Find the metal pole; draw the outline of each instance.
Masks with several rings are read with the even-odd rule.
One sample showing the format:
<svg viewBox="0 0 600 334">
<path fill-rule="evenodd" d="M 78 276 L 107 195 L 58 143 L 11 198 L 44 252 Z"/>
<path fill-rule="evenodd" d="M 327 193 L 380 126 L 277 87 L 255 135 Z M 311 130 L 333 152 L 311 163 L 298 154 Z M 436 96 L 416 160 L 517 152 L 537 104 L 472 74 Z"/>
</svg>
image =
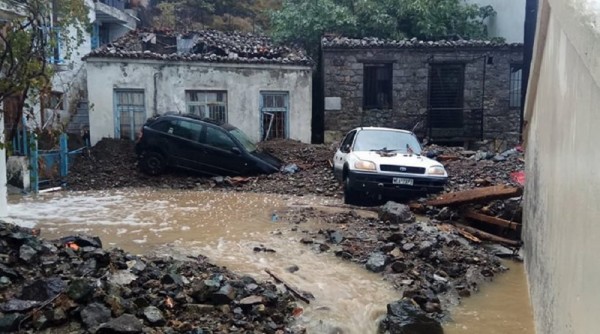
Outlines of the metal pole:
<svg viewBox="0 0 600 334">
<path fill-rule="evenodd" d="M 59 139 L 60 141 L 60 174 L 61 178 L 63 178 L 67 176 L 68 172 L 68 144 L 67 146 L 68 141 L 67 136 L 64 132 L 63 134 L 61 134 Z"/>
<path fill-rule="evenodd" d="M 39 191 L 39 175 L 38 152 L 38 144 L 36 136 L 32 134 L 31 139 L 31 143 L 32 147 L 30 156 L 31 176 L 32 186 L 32 190 L 36 195 Z"/>
<path fill-rule="evenodd" d="M 485 107 L 485 90 L 486 72 L 487 60 L 488 56 L 486 54 L 483 59 L 483 74 L 482 87 L 481 108 L 481 114 L 480 135 L 480 140 L 483 140 L 484 133 L 484 129 Z"/>
</svg>

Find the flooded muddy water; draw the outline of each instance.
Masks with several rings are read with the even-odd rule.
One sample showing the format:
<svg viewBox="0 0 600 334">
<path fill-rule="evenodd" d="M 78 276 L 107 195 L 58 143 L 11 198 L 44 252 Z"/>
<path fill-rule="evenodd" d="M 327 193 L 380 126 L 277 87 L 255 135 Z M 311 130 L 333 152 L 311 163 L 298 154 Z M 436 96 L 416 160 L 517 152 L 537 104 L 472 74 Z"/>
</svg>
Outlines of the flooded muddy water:
<svg viewBox="0 0 600 334">
<path fill-rule="evenodd" d="M 400 298 L 399 292 L 393 289 L 377 274 L 373 274 L 354 264 L 343 261 L 328 253 L 317 254 L 298 241 L 302 236 L 303 225 L 298 225 L 298 231 L 291 231 L 291 227 L 277 216 L 288 208 L 300 206 L 323 207 L 339 204 L 337 199 L 310 197 L 291 197 L 250 193 L 181 191 L 121 190 L 117 191 L 43 194 L 36 197 L 14 197 L 9 199 L 9 217 L 12 222 L 41 228 L 43 237 L 51 239 L 77 233 L 98 235 L 106 247 L 118 247 L 137 254 L 166 254 L 176 257 L 203 254 L 214 263 L 225 266 L 234 271 L 264 279 L 270 278 L 263 270 L 268 269 L 299 289 L 312 293 L 315 297 L 298 321 L 312 333 L 376 333 L 377 320 L 385 314 L 386 304 Z M 446 332 L 451 334 L 474 333 L 512 333 L 533 334 L 533 325 L 522 264 L 511 264 L 509 272 L 483 288 L 481 293 L 463 300 L 463 304 L 454 310 L 453 317 L 456 322 L 445 325 Z M 263 246 L 276 252 L 255 252 L 253 248 Z M 291 272 L 287 269 L 295 266 L 297 271 Z"/>
</svg>

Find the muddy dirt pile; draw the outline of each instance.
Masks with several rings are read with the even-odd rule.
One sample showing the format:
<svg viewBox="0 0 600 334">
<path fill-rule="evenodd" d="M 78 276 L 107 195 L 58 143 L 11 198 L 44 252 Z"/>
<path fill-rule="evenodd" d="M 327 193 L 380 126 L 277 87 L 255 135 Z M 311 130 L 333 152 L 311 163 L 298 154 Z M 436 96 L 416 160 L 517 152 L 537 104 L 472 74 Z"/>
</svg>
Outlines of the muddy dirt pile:
<svg viewBox="0 0 600 334">
<path fill-rule="evenodd" d="M 354 210 L 333 214 L 314 209 L 298 209 L 283 216 L 285 220 L 295 225 L 292 229 L 303 229 L 302 223 L 317 220 L 325 221 L 330 227 L 317 231 L 306 231 L 306 236 L 299 241 L 306 244 L 317 252 L 332 252 L 338 257 L 364 265 L 367 270 L 380 273 L 406 297 L 415 301 L 431 318 L 442 319 L 448 316 L 447 310 L 449 306 L 458 304 L 461 297 L 466 297 L 477 291 L 483 281 L 491 280 L 496 274 L 506 270 L 497 257 L 484 247 L 470 242 L 459 234 L 454 226 L 436 221 L 429 222 L 417 221 L 407 206 L 390 202 L 381 208 L 377 218 L 360 215 Z"/>
<path fill-rule="evenodd" d="M 134 143 L 128 140 L 110 139 L 103 139 L 90 149 L 90 153 L 77 157 L 69 172 L 67 183 L 70 190 L 97 190 L 128 187 L 147 187 L 181 189 L 208 189 L 213 188 L 227 191 L 232 190 L 300 195 L 315 194 L 326 196 L 336 196 L 340 195 L 339 183 L 334 180 L 329 162 L 333 155 L 333 151 L 325 145 L 310 145 L 290 140 L 278 140 L 261 143 L 261 149 L 271 153 L 283 160 L 287 164 L 296 166 L 292 173 L 279 173 L 254 177 L 218 177 L 212 178 L 197 174 L 178 171 L 170 171 L 166 174 L 154 177 L 143 174 L 137 167 L 136 157 L 134 153 Z"/>
<path fill-rule="evenodd" d="M 334 152 L 329 146 L 323 145 L 310 145 L 291 140 L 275 140 L 260 143 L 259 148 L 270 153 L 279 158 L 289 165 L 294 165 L 298 167 L 298 171 L 291 174 L 287 173 L 279 173 L 268 175 L 262 175 L 252 179 L 248 182 L 240 185 L 239 190 L 257 192 L 300 195 L 313 194 L 325 196 L 341 196 L 341 189 L 339 183 L 334 179 L 330 162 L 333 157 Z"/>
<path fill-rule="evenodd" d="M 210 264 L 200 257 L 178 262 L 168 258 L 147 258 L 135 256 L 119 250 L 104 250 L 99 239 L 85 236 L 69 237 L 52 242 L 35 237 L 35 231 L 0 222 L 0 333 L 17 331 L 47 333 L 216 333 L 233 332 L 256 333 L 294 333 L 288 326 L 297 309 L 291 295 L 283 288 L 270 283 L 260 283 L 248 276 L 240 277 L 224 269 Z"/>
<path fill-rule="evenodd" d="M 66 186 L 71 190 L 98 190 L 129 187 L 148 187 L 182 189 L 208 188 L 210 184 L 209 179 L 185 173 L 166 174 L 159 177 L 151 177 L 142 173 L 137 167 L 137 161 L 134 151 L 134 143 L 128 140 L 112 139 L 103 139 L 90 149 L 88 153 L 76 157 L 74 164 L 70 168 Z"/>
</svg>

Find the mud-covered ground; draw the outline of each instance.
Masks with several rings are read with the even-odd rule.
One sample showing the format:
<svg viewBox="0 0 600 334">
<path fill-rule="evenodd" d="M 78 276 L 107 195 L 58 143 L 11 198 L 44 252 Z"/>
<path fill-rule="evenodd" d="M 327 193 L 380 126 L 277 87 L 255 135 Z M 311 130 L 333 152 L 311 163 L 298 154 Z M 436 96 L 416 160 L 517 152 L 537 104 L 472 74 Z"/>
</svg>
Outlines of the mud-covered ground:
<svg viewBox="0 0 600 334">
<path fill-rule="evenodd" d="M 133 142 L 127 140 L 103 139 L 86 154 L 78 157 L 68 173 L 67 188 L 73 190 L 96 190 L 129 187 L 152 187 L 182 189 L 203 189 L 216 188 L 228 190 L 298 195 L 316 195 L 341 197 L 341 187 L 333 177 L 331 162 L 335 152 L 332 146 L 324 145 L 311 145 L 289 140 L 278 140 L 261 143 L 260 148 L 280 158 L 288 164 L 294 164 L 299 167 L 299 172 L 292 174 L 279 173 L 245 178 L 211 178 L 190 172 L 170 171 L 164 175 L 153 177 L 143 174 L 137 167 Z M 504 156 L 482 151 L 466 151 L 461 148 L 449 148 L 438 146 L 426 147 L 424 154 L 428 154 L 434 158 L 448 156 L 456 157 L 456 160 L 441 160 L 449 172 L 449 180 L 445 191 L 462 190 L 482 186 L 502 184 L 517 184 L 511 177 L 511 173 L 524 169 L 520 153 Z"/>
<path fill-rule="evenodd" d="M 496 254 L 483 245 L 466 239 L 458 233 L 452 222 L 459 218 L 453 208 L 428 208 L 424 217 L 414 220 L 406 207 L 403 219 L 392 219 L 384 213 L 375 218 L 366 218 L 356 214 L 351 207 L 347 211 L 338 213 L 324 212 L 314 209 L 299 209 L 286 213 L 284 218 L 292 224 L 291 228 L 306 232 L 306 236 L 301 241 L 318 252 L 331 252 L 340 257 L 364 265 L 367 270 L 379 272 L 408 298 L 413 299 L 430 318 L 446 319 L 449 306 L 477 291 L 480 284 L 505 270 Z M 138 171 L 132 143 L 128 141 L 104 139 L 91 149 L 88 155 L 79 157 L 70 171 L 67 185 L 70 190 L 88 190 L 133 187 L 151 187 L 181 189 L 210 189 L 295 195 L 312 195 L 341 197 L 341 188 L 333 177 L 331 163 L 334 152 L 332 147 L 324 145 L 310 145 L 288 140 L 262 143 L 261 148 L 298 167 L 299 171 L 292 174 L 281 173 L 251 177 L 211 178 L 195 174 L 173 171 L 158 177 L 147 176 Z M 438 160 L 445 165 L 449 173 L 449 180 L 445 191 L 449 192 L 502 184 L 518 186 L 514 173 L 524 170 L 522 153 L 517 150 L 505 152 L 469 151 L 459 148 L 430 146 L 425 148 L 423 154 Z M 517 198 L 478 204 L 476 210 L 520 223 L 520 202 Z M 319 230 L 304 230 L 303 223 L 315 219 L 327 222 L 328 228 Z M 511 253 L 506 248 L 502 253 Z"/>
</svg>

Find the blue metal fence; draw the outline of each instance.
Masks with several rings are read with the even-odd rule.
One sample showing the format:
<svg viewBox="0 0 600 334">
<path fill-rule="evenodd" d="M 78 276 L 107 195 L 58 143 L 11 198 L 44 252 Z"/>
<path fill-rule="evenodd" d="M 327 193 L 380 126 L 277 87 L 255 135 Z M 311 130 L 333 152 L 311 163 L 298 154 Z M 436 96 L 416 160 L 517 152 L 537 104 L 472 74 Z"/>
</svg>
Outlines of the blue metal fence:
<svg viewBox="0 0 600 334">
<path fill-rule="evenodd" d="M 13 141 L 13 150 L 14 154 L 29 157 L 31 185 L 31 192 L 38 193 L 41 187 L 55 185 L 65 186 L 66 182 L 65 178 L 68 174 L 69 167 L 72 163 L 75 157 L 83 152 L 87 146 L 71 151 L 68 148 L 68 137 L 66 133 L 62 133 L 59 137 L 59 148 L 52 150 L 39 150 L 38 141 L 36 134 L 21 129 Z"/>
</svg>

